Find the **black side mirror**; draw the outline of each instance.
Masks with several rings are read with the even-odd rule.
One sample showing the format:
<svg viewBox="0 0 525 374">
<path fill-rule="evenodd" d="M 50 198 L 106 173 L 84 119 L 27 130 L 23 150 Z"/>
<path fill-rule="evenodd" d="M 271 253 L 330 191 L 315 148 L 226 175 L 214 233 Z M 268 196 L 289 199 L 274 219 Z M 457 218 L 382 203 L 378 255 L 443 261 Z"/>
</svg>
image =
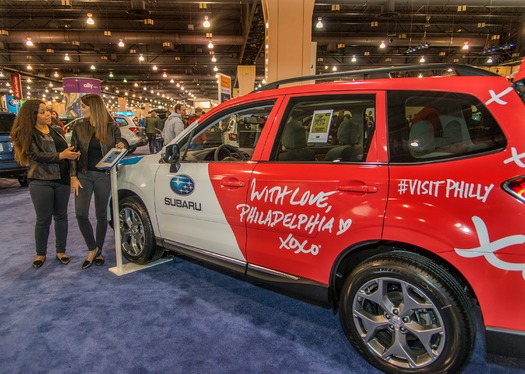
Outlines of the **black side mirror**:
<svg viewBox="0 0 525 374">
<path fill-rule="evenodd" d="M 162 158 L 165 163 L 170 163 L 170 164 L 178 162 L 180 157 L 180 150 L 178 144 L 174 144 L 166 146 L 165 151 L 162 157 Z"/>
<path fill-rule="evenodd" d="M 180 149 L 178 145 L 179 144 L 172 144 L 167 146 L 166 145 L 165 151 L 162 157 L 162 160 L 166 163 L 171 164 L 170 167 L 170 173 L 175 173 L 180 169 L 180 165 L 179 161 L 180 157 Z"/>
</svg>

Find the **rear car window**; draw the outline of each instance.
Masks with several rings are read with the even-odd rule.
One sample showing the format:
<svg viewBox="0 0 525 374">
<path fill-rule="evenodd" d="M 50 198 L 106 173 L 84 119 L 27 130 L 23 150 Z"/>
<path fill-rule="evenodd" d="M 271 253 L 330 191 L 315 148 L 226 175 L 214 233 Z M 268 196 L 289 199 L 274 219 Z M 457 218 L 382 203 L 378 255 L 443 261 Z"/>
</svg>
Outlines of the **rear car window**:
<svg viewBox="0 0 525 374">
<path fill-rule="evenodd" d="M 465 94 L 410 91 L 393 91 L 387 93 L 388 105 L 388 122 L 389 152 L 390 162 L 420 162 L 424 161 L 454 158 L 502 149 L 506 146 L 506 139 L 500 127 L 490 113 L 478 99 Z"/>
<path fill-rule="evenodd" d="M 357 94 L 355 95 L 340 95 L 317 97 L 297 98 L 291 99 L 280 127 L 277 143 L 272 156 L 274 161 L 297 162 L 364 162 L 375 128 L 376 99 L 374 94 Z"/>
<path fill-rule="evenodd" d="M 8 113 L 0 113 L 0 134 L 3 135 L 9 135 L 11 130 L 11 128 L 15 118 L 15 115 Z"/>
</svg>

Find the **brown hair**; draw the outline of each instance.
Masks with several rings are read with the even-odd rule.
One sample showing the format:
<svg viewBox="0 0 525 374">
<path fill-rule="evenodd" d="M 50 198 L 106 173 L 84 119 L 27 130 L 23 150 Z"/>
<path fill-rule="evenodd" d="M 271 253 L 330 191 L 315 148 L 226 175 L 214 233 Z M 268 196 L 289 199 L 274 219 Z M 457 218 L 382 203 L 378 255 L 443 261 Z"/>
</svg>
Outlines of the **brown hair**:
<svg viewBox="0 0 525 374">
<path fill-rule="evenodd" d="M 19 112 L 14 121 L 11 131 L 11 137 L 14 148 L 14 157 L 16 161 L 25 166 L 28 166 L 28 154 L 30 145 L 32 141 L 33 128 L 36 124 L 39 108 L 41 104 L 46 105 L 44 101 L 37 99 L 29 99 L 21 107 Z"/>
<path fill-rule="evenodd" d="M 107 130 L 109 124 L 115 123 L 115 121 L 107 109 L 102 99 L 99 95 L 95 94 L 87 94 L 81 97 L 81 102 L 90 108 L 90 115 L 89 119 L 90 123 L 95 129 L 95 138 L 106 145 L 107 139 Z"/>
</svg>

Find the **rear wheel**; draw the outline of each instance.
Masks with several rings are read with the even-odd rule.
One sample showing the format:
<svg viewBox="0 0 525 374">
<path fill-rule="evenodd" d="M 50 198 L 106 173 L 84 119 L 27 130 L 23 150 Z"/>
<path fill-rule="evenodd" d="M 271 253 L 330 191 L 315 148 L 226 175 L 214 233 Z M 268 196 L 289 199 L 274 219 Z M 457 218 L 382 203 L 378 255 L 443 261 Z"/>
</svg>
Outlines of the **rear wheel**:
<svg viewBox="0 0 525 374">
<path fill-rule="evenodd" d="M 384 372 L 393 373 L 433 373 L 458 372 L 469 358 L 473 348 L 475 331 L 474 316 L 470 302 L 457 281 L 442 267 L 424 257 L 408 252 L 397 251 L 373 257 L 359 266 L 349 275 L 344 284 L 340 302 L 340 318 L 345 333 L 354 346 L 373 365 Z"/>
<path fill-rule="evenodd" d="M 121 242 L 122 252 L 127 260 L 140 264 L 144 264 L 156 260 L 162 256 L 164 249 L 156 245 L 153 229 L 147 212 L 141 201 L 137 197 L 131 196 L 123 199 L 120 204 L 119 215 L 120 220 Z"/>
</svg>

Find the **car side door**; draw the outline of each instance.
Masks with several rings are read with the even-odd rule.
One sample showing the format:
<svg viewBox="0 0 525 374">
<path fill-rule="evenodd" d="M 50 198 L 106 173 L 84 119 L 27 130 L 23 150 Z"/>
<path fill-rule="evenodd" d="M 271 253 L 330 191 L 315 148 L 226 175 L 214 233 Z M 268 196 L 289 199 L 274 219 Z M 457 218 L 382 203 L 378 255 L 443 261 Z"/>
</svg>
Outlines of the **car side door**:
<svg viewBox="0 0 525 374">
<path fill-rule="evenodd" d="M 175 247 L 213 258 L 222 263 L 226 262 L 235 266 L 245 266 L 246 260 L 245 251 L 246 239 L 244 223 L 239 223 L 232 220 L 226 207 L 239 205 L 245 203 L 249 179 L 252 172 L 257 163 L 251 159 L 257 150 L 265 122 L 274 115 L 273 111 L 277 100 L 260 100 L 228 107 L 206 119 L 176 141 L 181 150 L 180 170 L 172 164 L 161 164 L 156 175 L 155 186 L 155 201 L 160 233 L 166 247 Z M 223 130 L 233 117 L 238 121 L 236 134 L 229 133 L 229 137 L 236 140 L 235 145 L 224 142 Z M 261 123 L 254 123 L 250 118 L 258 118 Z"/>
<path fill-rule="evenodd" d="M 384 127 L 376 124 L 385 123 L 385 96 L 383 92 L 368 92 L 354 94 L 338 94 L 328 93 L 305 96 L 289 96 L 285 101 L 286 109 L 280 118 L 276 118 L 273 131 L 275 138 L 273 147 L 267 147 L 268 153 L 262 156 L 268 161 L 257 163 L 250 178 L 246 203 L 236 207 L 241 222 L 247 225 L 247 252 L 249 264 L 248 271 L 272 273 L 277 276 L 305 278 L 328 285 L 333 264 L 343 252 L 381 238 L 388 191 L 388 170 Z M 347 115 L 349 128 L 345 130 L 341 122 L 336 130 L 335 114 L 341 111 Z M 365 115 L 371 110 L 376 114 L 373 132 L 365 128 Z"/>
</svg>

